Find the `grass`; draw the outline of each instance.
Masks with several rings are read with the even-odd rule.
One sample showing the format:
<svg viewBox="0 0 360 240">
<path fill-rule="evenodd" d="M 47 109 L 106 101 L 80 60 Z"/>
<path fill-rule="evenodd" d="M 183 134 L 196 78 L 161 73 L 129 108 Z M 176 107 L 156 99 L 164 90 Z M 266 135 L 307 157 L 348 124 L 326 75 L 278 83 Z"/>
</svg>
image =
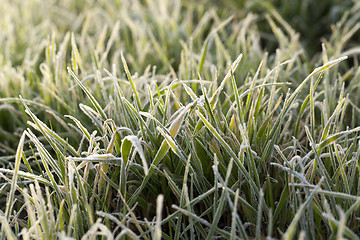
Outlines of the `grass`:
<svg viewBox="0 0 360 240">
<path fill-rule="evenodd" d="M 225 1 L 221 4 L 208 1 L 201 2 L 148 0 L 144 1 L 71 1 L 5 0 L 0 11 L 1 40 L 0 45 L 0 215 L 1 239 L 254 239 L 342 239 L 360 239 L 360 168 L 359 123 L 360 89 L 359 52 L 359 3 L 348 1 L 325 1 L 309 15 L 307 9 L 313 5 L 309 2 L 295 1 L 297 9 L 285 1 Z"/>
</svg>

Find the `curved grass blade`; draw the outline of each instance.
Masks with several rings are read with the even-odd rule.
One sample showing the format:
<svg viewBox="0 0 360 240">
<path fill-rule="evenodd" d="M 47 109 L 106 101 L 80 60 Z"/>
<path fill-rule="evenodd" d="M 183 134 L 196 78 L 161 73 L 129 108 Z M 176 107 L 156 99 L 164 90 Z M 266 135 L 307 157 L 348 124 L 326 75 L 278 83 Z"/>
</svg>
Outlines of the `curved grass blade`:
<svg viewBox="0 0 360 240">
<path fill-rule="evenodd" d="M 148 174 L 148 166 L 144 152 L 144 151 L 139 139 L 134 135 L 127 135 L 123 140 L 121 146 L 121 151 L 122 155 L 125 165 L 126 166 L 128 162 L 129 153 L 131 148 L 131 145 L 134 146 L 140 157 L 141 158 L 145 176 Z"/>
</svg>

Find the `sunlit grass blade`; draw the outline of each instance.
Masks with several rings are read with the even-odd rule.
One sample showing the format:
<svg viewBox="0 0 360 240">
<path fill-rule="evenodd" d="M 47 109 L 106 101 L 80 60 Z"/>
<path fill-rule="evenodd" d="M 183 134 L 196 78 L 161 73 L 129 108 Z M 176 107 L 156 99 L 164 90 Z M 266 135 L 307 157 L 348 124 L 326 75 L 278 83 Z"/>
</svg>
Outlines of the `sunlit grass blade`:
<svg viewBox="0 0 360 240">
<path fill-rule="evenodd" d="M 138 106 L 138 109 L 141 110 L 141 104 L 137 89 L 136 88 L 135 82 L 134 81 L 129 70 L 127 63 L 124 57 L 122 51 L 121 53 L 121 59 L 126 73 L 132 87 L 133 91 L 135 95 Z"/>
</svg>

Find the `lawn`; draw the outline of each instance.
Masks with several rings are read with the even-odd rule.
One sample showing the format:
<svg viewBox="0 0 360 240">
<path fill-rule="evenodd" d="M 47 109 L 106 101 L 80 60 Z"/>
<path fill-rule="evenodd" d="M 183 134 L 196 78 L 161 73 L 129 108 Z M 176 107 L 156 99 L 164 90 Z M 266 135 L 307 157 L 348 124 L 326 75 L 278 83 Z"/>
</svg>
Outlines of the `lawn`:
<svg viewBox="0 0 360 240">
<path fill-rule="evenodd" d="M 1 0 L 0 17 L 0 239 L 251 239 L 360 239 L 360 2 L 348 0 L 313 1 L 309 0 L 174 1 L 170 0 Z"/>
</svg>

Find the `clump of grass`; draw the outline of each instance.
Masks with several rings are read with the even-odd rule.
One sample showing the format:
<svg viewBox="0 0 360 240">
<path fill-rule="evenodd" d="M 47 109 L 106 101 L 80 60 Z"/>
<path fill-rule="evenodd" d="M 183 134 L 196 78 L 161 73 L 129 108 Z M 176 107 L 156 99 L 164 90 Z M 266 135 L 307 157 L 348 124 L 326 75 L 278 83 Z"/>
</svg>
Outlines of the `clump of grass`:
<svg viewBox="0 0 360 240">
<path fill-rule="evenodd" d="M 313 239 L 344 238 L 357 239 L 360 232 L 359 130 L 358 121 L 359 91 L 358 82 L 360 75 L 358 60 L 359 47 L 348 43 L 357 32 L 360 6 L 356 2 L 332 28 L 332 35 L 322 41 L 322 51 L 310 59 L 298 33 L 272 7 L 264 8 L 267 23 L 259 22 L 259 16 L 252 13 L 231 15 L 229 10 L 206 9 L 187 1 L 88 1 L 84 5 L 74 1 L 44 2 L 34 0 L 24 3 L 20 1 L 5 1 L 8 10 L 0 24 L 6 26 L 13 21 L 14 28 L 7 27 L 2 36 L 8 40 L 2 45 L 0 97 L 0 147 L 2 151 L 0 174 L 0 194 L 3 205 L 0 212 L 1 238 L 14 239 L 90 238 L 119 239 L 188 239 L 309 238 Z M 268 41 L 268 33 L 276 41 L 277 51 L 267 52 L 263 46 L 273 46 L 273 40 Z M 273 32 L 264 33 L 262 24 L 266 24 Z M 39 12 L 48 13 L 45 18 Z"/>
</svg>

